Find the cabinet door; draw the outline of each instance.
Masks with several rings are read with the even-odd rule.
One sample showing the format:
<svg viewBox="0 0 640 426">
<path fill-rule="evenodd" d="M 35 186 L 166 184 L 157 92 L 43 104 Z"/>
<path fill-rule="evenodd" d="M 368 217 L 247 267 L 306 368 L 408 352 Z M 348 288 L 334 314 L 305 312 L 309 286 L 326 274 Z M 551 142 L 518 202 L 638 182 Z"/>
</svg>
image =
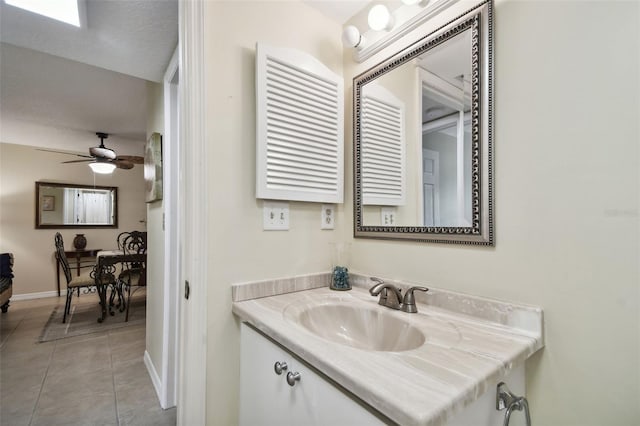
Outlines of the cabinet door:
<svg viewBox="0 0 640 426">
<path fill-rule="evenodd" d="M 328 425 L 380 425 L 387 424 L 349 395 L 336 387 L 304 363 L 251 328 L 243 323 L 241 327 L 241 363 L 240 386 L 240 405 L 239 422 L 241 426 L 271 425 L 275 426 Z M 290 387 L 286 380 L 287 372 L 300 372 L 300 380 Z M 288 369 L 278 376 L 273 369 L 276 361 L 287 363 Z"/>
</svg>

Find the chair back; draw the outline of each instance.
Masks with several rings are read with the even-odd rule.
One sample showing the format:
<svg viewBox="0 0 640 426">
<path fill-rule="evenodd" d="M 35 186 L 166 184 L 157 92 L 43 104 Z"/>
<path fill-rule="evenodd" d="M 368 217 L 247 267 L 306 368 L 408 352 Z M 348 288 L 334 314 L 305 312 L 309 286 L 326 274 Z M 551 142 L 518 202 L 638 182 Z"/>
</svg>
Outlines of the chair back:
<svg viewBox="0 0 640 426">
<path fill-rule="evenodd" d="M 124 251 L 124 241 L 131 233 L 132 232 L 124 231 L 126 232 L 121 232 L 117 237 L 117 245 L 118 249 Z"/>
<path fill-rule="evenodd" d="M 118 237 L 118 242 L 125 255 L 130 254 L 146 254 L 147 246 L 147 232 L 137 231 L 133 231 L 126 233 L 121 233 Z M 127 266 L 129 269 L 136 268 L 144 268 L 145 266 L 143 262 L 128 262 Z"/>
<path fill-rule="evenodd" d="M 64 246 L 64 242 L 61 233 L 57 232 L 54 239 L 55 243 L 55 249 L 56 247 L 55 255 L 58 261 L 62 266 L 65 276 L 67 284 L 72 280 L 72 275 L 70 266 L 65 253 Z"/>
</svg>

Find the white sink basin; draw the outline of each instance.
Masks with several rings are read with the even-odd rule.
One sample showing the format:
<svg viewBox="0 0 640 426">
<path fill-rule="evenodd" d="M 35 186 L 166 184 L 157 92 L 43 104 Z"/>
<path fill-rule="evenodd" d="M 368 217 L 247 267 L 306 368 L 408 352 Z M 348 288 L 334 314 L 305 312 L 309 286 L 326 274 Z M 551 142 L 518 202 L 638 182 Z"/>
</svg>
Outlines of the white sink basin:
<svg viewBox="0 0 640 426">
<path fill-rule="evenodd" d="M 294 321 L 316 335 L 330 341 L 364 350 L 400 352 L 415 349 L 425 344 L 425 336 L 419 329 L 394 315 L 386 312 L 381 308 L 374 308 L 337 302 L 337 303 L 313 305 L 300 309 L 293 308 L 285 312 L 285 318 Z"/>
</svg>

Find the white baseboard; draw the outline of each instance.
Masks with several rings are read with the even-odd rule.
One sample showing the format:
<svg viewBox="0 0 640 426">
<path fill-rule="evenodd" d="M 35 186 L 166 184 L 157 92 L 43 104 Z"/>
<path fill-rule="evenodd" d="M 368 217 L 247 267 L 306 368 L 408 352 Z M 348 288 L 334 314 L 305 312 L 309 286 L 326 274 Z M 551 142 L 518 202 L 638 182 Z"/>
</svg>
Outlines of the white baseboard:
<svg viewBox="0 0 640 426">
<path fill-rule="evenodd" d="M 159 401 L 162 408 L 165 409 L 161 395 L 162 385 L 161 380 L 159 376 L 147 351 L 145 349 L 144 358 L 144 363 L 146 367 L 151 379 Z"/>
<path fill-rule="evenodd" d="M 57 291 L 49 291 L 45 292 L 30 293 L 22 294 L 13 294 L 11 297 L 11 301 L 28 300 L 32 299 L 36 299 L 52 297 L 58 297 Z M 64 291 L 65 295 L 66 295 L 66 290 Z"/>
</svg>

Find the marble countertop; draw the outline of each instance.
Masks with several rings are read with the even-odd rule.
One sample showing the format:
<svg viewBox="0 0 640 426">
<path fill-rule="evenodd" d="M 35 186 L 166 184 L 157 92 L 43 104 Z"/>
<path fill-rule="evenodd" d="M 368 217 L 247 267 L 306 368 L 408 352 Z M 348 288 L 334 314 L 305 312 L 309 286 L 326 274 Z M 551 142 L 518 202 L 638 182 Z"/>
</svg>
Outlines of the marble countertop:
<svg viewBox="0 0 640 426">
<path fill-rule="evenodd" d="M 365 287 L 369 284 L 364 278 L 355 276 L 353 290 L 346 292 L 331 291 L 325 286 L 269 296 L 262 291 L 258 298 L 238 297 L 247 288 L 261 288 L 258 282 L 234 286 L 233 312 L 242 320 L 252 325 L 393 421 L 405 425 L 439 425 L 494 386 L 512 367 L 521 363 L 543 346 L 542 327 L 542 310 L 538 308 L 433 289 L 431 299 L 424 295 L 418 300 L 431 300 L 432 304 L 418 303 L 418 314 L 410 314 L 378 306 L 376 297 L 371 297 Z M 378 309 L 407 322 L 423 331 L 427 337 L 425 343 L 415 349 L 402 352 L 385 352 L 359 349 L 323 339 L 291 319 L 290 311 L 336 299 L 343 303 L 351 303 L 370 309 Z M 299 280 L 291 280 L 296 290 L 300 290 Z M 278 283 L 281 291 L 283 286 L 281 279 Z"/>
</svg>

